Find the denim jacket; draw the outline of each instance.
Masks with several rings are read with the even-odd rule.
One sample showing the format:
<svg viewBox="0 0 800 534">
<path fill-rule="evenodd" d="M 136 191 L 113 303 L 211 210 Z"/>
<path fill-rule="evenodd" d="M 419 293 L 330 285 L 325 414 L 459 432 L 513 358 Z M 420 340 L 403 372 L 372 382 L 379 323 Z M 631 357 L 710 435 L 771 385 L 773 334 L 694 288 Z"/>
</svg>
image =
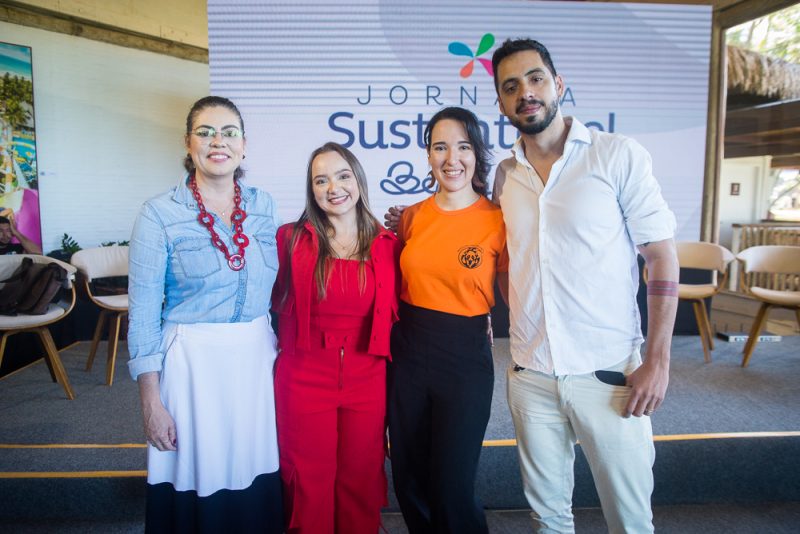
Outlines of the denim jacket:
<svg viewBox="0 0 800 534">
<path fill-rule="evenodd" d="M 245 251 L 246 266 L 238 272 L 230 269 L 222 252 L 213 246 L 207 229 L 199 223 L 197 204 L 184 178 L 175 188 L 144 203 L 135 223 L 130 246 L 129 275 L 129 317 L 128 346 L 130 354 L 129 371 L 134 380 L 142 373 L 161 370 L 163 366 L 162 329 L 163 322 L 190 323 L 246 322 L 269 313 L 271 292 L 278 268 L 276 233 L 279 224 L 274 203 L 270 195 L 258 189 L 241 184 L 242 207 L 247 215 L 242 227 L 250 242 Z M 215 229 L 230 251 L 237 250 L 232 242 L 233 232 L 215 215 Z"/>
</svg>

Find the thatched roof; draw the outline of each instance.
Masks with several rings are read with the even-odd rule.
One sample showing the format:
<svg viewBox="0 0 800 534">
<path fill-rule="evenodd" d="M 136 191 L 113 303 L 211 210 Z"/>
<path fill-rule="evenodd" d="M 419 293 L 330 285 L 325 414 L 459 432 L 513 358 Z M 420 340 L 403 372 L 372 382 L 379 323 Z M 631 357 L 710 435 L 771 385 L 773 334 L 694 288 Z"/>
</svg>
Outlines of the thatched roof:
<svg viewBox="0 0 800 534">
<path fill-rule="evenodd" d="M 769 57 L 765 55 L 729 45 L 727 46 L 728 76 L 727 87 L 729 97 L 739 95 L 753 98 L 762 101 L 777 101 L 792 100 L 800 98 L 800 65 Z"/>
</svg>

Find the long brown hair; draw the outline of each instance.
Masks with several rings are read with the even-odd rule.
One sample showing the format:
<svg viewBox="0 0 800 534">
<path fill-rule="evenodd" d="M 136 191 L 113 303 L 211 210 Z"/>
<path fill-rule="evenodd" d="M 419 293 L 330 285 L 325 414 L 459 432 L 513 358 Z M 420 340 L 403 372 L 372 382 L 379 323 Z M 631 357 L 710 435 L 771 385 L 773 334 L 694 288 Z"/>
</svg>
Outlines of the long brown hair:
<svg viewBox="0 0 800 534">
<path fill-rule="evenodd" d="M 324 300 L 326 293 L 326 287 L 330 274 L 332 260 L 335 256 L 329 235 L 335 231 L 326 214 L 318 205 L 314 196 L 312 178 L 312 165 L 317 156 L 330 152 L 336 152 L 345 160 L 352 170 L 355 177 L 359 193 L 359 199 L 356 205 L 357 243 L 355 255 L 359 262 L 359 288 L 363 293 L 366 284 L 365 269 L 365 262 L 369 259 L 371 246 L 379 232 L 380 224 L 369 208 L 367 178 L 362 166 L 353 153 L 338 143 L 328 142 L 313 151 L 308 160 L 306 186 L 306 201 L 304 211 L 294 226 L 289 249 L 289 273 L 291 269 L 291 253 L 294 249 L 306 222 L 310 223 L 318 237 L 318 255 L 314 273 L 319 299 Z"/>
</svg>

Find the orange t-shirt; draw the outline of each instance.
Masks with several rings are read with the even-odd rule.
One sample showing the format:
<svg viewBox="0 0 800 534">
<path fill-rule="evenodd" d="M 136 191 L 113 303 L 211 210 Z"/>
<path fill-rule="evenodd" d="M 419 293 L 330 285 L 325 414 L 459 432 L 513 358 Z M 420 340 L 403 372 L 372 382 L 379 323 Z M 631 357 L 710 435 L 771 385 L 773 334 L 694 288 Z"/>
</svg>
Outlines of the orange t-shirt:
<svg viewBox="0 0 800 534">
<path fill-rule="evenodd" d="M 400 259 L 402 278 L 400 298 L 407 303 L 416 306 L 462 316 L 474 316 L 488 313 L 494 302 L 494 284 L 496 271 L 506 272 L 508 268 L 505 228 L 500 208 L 482 196 L 473 204 L 460 210 L 446 211 L 438 207 L 433 196 L 404 210 L 398 228 L 398 236 L 404 244 Z"/>
</svg>

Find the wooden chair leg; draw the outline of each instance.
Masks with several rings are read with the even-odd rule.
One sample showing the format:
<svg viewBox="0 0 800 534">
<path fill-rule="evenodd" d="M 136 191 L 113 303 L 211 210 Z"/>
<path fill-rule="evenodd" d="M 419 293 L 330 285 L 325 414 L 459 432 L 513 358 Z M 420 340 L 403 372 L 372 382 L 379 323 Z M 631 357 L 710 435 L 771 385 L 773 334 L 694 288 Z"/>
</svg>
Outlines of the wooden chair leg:
<svg viewBox="0 0 800 534">
<path fill-rule="evenodd" d="M 700 301 L 700 308 L 702 317 L 706 330 L 707 334 L 707 338 L 710 350 L 714 350 L 715 346 L 714 345 L 713 333 L 709 318 L 707 309 L 704 301 Z"/>
<path fill-rule="evenodd" d="M 58 379 L 57 376 L 56 371 L 53 366 L 51 359 L 48 355 L 48 349 L 44 342 L 45 341 L 41 341 L 42 346 L 45 351 L 45 355 L 44 360 L 53 383 L 58 383 Z"/>
<path fill-rule="evenodd" d="M 102 335 L 103 327 L 109 311 L 102 309 L 101 310 L 92 340 L 90 351 L 85 370 L 90 371 L 92 367 L 97 350 Z"/>
<path fill-rule="evenodd" d="M 58 350 L 47 327 L 39 327 L 35 329 L 39 335 L 46 352 L 45 360 L 49 360 L 59 382 L 64 389 L 69 400 L 73 400 L 75 396 L 60 358 Z"/>
<path fill-rule="evenodd" d="M 694 300 L 693 299 L 692 304 L 695 315 L 704 355 L 704 359 L 706 363 L 710 363 L 711 359 L 708 343 L 708 334 L 705 323 L 703 321 L 701 308 L 702 309 L 703 305 L 702 301 Z"/>
<path fill-rule="evenodd" d="M 797 322 L 798 324 L 798 328 L 800 328 L 800 308 L 799 308 L 795 310 Z"/>
<path fill-rule="evenodd" d="M 743 354 L 742 367 L 747 367 L 761 331 L 766 321 L 770 305 L 763 302 L 754 320 L 753 325 L 749 334 L 747 342 L 744 348 Z"/>
<path fill-rule="evenodd" d="M 7 339 L 9 336 L 17 332 L 11 331 L 8 331 L 4 332 L 1 339 L 0 340 L 0 368 L 2 365 L 2 363 L 6 345 Z"/>
<path fill-rule="evenodd" d="M 109 321 L 108 344 L 108 352 L 106 370 L 106 381 L 108 386 L 111 386 L 113 382 L 115 367 L 115 363 L 117 351 L 122 313 L 116 313 Z"/>
</svg>

